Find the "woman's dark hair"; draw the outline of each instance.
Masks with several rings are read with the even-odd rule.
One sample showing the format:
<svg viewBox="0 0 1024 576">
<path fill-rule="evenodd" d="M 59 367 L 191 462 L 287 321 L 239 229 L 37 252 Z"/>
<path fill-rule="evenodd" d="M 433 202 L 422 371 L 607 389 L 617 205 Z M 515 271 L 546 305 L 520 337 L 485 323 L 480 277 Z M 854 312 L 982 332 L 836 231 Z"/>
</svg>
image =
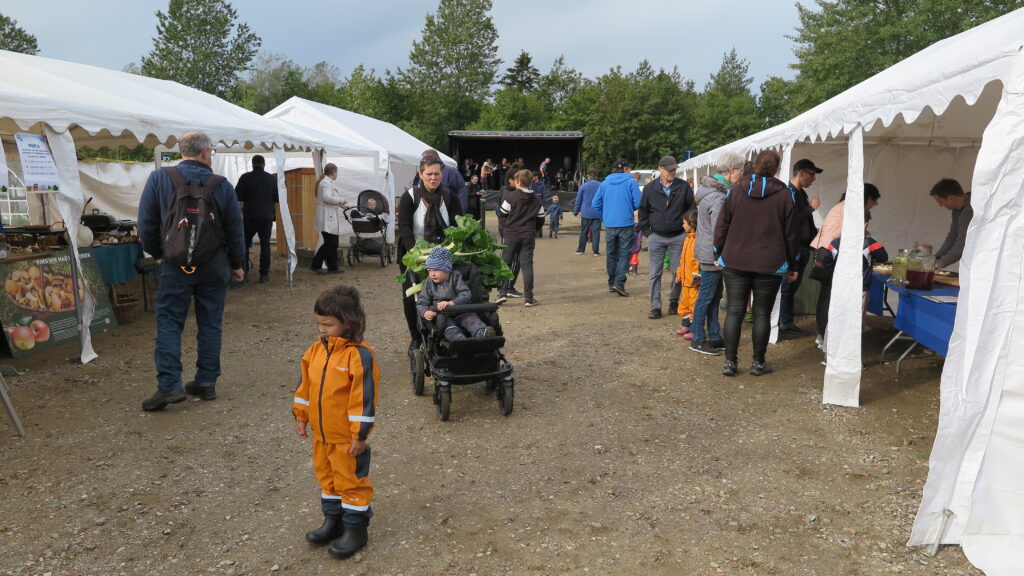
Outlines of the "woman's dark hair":
<svg viewBox="0 0 1024 576">
<path fill-rule="evenodd" d="M 762 150 L 755 158 L 753 164 L 753 170 L 755 174 L 766 178 L 774 176 L 778 173 L 781 162 L 780 156 L 773 150 Z"/>
<path fill-rule="evenodd" d="M 365 312 L 361 302 L 358 290 L 354 287 L 343 285 L 336 285 L 323 291 L 316 300 L 314 307 L 315 314 L 321 316 L 330 316 L 335 318 L 344 325 L 342 337 L 353 342 L 362 342 L 366 326 Z"/>
<path fill-rule="evenodd" d="M 864 222 L 867 223 L 871 221 L 872 217 L 870 211 L 865 209 L 864 212 Z"/>
<path fill-rule="evenodd" d="M 419 163 L 417 172 L 423 172 L 426 167 L 433 165 L 440 165 L 443 171 L 444 165 L 441 159 L 437 156 L 424 156 Z"/>
<path fill-rule="evenodd" d="M 864 202 L 866 207 L 869 200 L 873 200 L 877 203 L 880 199 L 880 191 L 876 186 L 870 183 L 864 183 Z M 844 192 L 840 198 L 840 202 L 845 201 L 846 193 Z"/>
<path fill-rule="evenodd" d="M 698 214 L 694 208 L 685 213 L 683 217 L 684 221 L 690 225 L 691 229 L 696 230 L 697 226 Z"/>
</svg>

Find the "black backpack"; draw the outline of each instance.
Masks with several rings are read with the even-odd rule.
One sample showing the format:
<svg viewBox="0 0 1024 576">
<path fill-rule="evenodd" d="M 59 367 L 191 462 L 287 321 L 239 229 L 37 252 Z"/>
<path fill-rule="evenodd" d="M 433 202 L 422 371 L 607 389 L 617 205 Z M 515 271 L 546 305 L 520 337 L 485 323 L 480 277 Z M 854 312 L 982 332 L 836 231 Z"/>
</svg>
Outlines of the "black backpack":
<svg viewBox="0 0 1024 576">
<path fill-rule="evenodd" d="M 207 262 L 223 249 L 223 231 L 213 194 L 225 177 L 214 174 L 200 186 L 193 185 L 187 181 L 176 167 L 162 168 L 170 178 L 174 188 L 174 194 L 168 209 L 162 220 L 162 241 L 163 253 L 162 258 L 170 264 L 179 267 L 188 274 L 194 273 L 197 266 Z"/>
</svg>

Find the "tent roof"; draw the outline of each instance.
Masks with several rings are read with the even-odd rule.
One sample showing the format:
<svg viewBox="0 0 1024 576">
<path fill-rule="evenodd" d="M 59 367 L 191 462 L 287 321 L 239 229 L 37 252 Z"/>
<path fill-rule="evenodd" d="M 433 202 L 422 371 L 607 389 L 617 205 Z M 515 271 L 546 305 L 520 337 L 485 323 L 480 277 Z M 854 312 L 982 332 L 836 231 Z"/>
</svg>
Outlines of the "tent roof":
<svg viewBox="0 0 1024 576">
<path fill-rule="evenodd" d="M 683 163 L 684 170 L 713 164 L 723 152 L 732 151 L 740 154 L 806 140 L 821 141 L 843 138 L 858 125 L 862 125 L 869 139 L 873 128 L 894 128 L 897 134 L 886 134 L 888 138 L 926 143 L 937 139 L 954 146 L 958 139 L 977 139 L 977 118 L 959 116 L 955 119 L 939 118 L 958 97 L 970 106 L 976 103 L 989 83 L 999 80 L 1004 81 L 1013 71 L 1014 58 L 1024 47 L 1024 9 L 1019 9 L 957 35 L 938 42 L 787 122 L 695 157 Z M 991 116 L 997 97 L 987 111 L 978 110 L 977 114 Z M 895 125 L 899 116 L 905 125 Z"/>
<path fill-rule="evenodd" d="M 386 154 L 390 161 L 408 164 L 418 164 L 423 151 L 432 147 L 390 123 L 332 106 L 307 100 L 297 97 L 293 97 L 266 114 L 264 117 L 280 119 L 301 127 L 311 127 L 317 130 L 363 146 L 378 150 Z M 446 164 L 455 165 L 454 159 L 442 154 L 442 159 Z"/>
<path fill-rule="evenodd" d="M 179 135 L 190 130 L 201 130 L 226 147 L 262 148 L 269 149 L 275 145 L 291 148 L 314 148 L 320 146 L 286 126 L 234 105 L 207 93 L 172 82 L 86 65 L 0 50 L 0 131 L 12 132 L 36 130 L 39 124 L 47 124 L 59 132 L 70 129 L 76 143 L 99 147 L 137 144 L 175 146 Z"/>
</svg>

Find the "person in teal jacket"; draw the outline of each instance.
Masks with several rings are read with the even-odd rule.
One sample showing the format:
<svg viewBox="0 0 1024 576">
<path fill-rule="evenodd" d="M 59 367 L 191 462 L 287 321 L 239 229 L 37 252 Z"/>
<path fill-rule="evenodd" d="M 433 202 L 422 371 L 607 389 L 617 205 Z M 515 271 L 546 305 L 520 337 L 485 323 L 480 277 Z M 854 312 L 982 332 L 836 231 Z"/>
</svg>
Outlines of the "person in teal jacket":
<svg viewBox="0 0 1024 576">
<path fill-rule="evenodd" d="M 613 171 L 603 180 L 593 200 L 592 205 L 606 229 L 606 264 L 609 292 L 615 292 L 624 297 L 629 295 L 625 289 L 627 269 L 634 237 L 635 212 L 640 206 L 641 192 L 637 183 L 630 174 L 634 164 L 626 159 L 620 159 L 614 164 Z"/>
</svg>

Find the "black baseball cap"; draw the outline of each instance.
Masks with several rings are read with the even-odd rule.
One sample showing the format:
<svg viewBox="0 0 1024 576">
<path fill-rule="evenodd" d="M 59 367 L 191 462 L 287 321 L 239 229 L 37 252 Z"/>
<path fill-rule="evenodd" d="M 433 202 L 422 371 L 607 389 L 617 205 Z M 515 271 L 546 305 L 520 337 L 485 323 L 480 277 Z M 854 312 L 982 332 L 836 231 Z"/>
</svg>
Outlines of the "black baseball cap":
<svg viewBox="0 0 1024 576">
<path fill-rule="evenodd" d="M 818 174 L 822 173 L 823 169 L 818 168 L 811 160 L 807 159 L 801 159 L 796 162 L 793 167 L 793 172 L 805 171 L 812 172 Z"/>
<path fill-rule="evenodd" d="M 627 168 L 633 168 L 634 166 L 633 162 L 623 158 L 616 161 L 613 168 L 614 171 L 619 172 Z"/>
</svg>

